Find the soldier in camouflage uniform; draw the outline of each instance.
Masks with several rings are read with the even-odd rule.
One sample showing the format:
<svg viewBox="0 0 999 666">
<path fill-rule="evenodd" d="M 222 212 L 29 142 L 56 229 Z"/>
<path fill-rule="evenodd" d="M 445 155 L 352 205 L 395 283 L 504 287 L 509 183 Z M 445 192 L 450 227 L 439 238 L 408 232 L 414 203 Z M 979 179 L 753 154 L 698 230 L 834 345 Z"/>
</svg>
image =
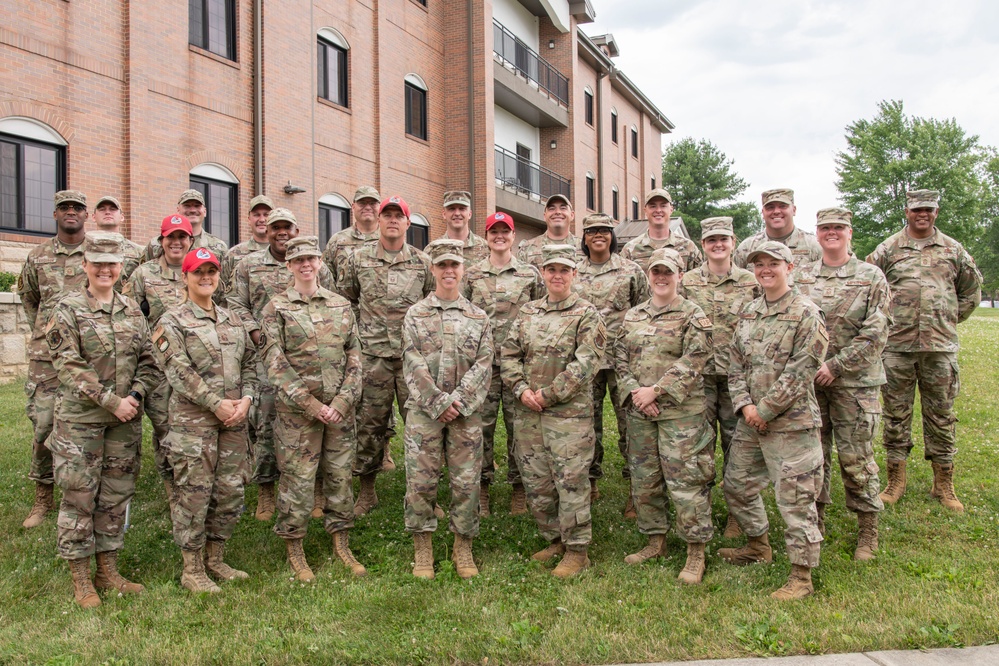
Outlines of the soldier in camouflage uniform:
<svg viewBox="0 0 999 666">
<path fill-rule="evenodd" d="M 194 593 L 221 591 L 208 577 L 205 571 L 220 580 L 246 579 L 249 575 L 224 563 L 225 542 L 231 537 L 243 509 L 244 481 L 248 473 L 248 440 L 246 422 L 256 387 L 256 351 L 240 319 L 225 308 L 214 305 L 213 296 L 220 284 L 220 262 L 210 250 L 202 248 L 189 252 L 181 263 L 186 299 L 163 316 L 152 334 L 154 352 L 172 388 L 169 405 L 170 429 L 163 443 L 174 479 L 175 497 L 171 505 L 174 542 L 181 549 L 184 563 L 181 585 Z"/>
<path fill-rule="evenodd" d="M 580 239 L 573 234 L 575 215 L 571 204 L 567 197 L 561 194 L 553 194 L 547 200 L 544 212 L 544 217 L 547 228 L 546 233 L 520 242 L 517 249 L 517 259 L 540 269 L 543 261 L 543 246 L 551 244 L 566 244 L 577 248 L 577 257 L 581 259 L 583 255 L 579 247 Z"/>
<path fill-rule="evenodd" d="M 715 479 L 714 432 L 704 421 L 705 402 L 702 371 L 710 350 L 711 321 L 697 305 L 677 293 L 685 259 L 671 248 L 660 248 L 650 258 L 649 280 L 652 298 L 628 310 L 615 341 L 612 355 L 622 393 L 631 404 L 627 413 L 629 441 L 628 459 L 632 472 L 632 492 L 640 532 L 650 537 L 647 546 L 624 559 L 627 564 L 637 564 L 666 553 L 665 536 L 669 527 L 666 499 L 667 489 L 675 507 L 678 534 L 687 544 L 687 561 L 677 579 L 687 584 L 701 584 L 705 568 L 705 545 L 714 534 L 711 516 L 711 488 Z"/>
<path fill-rule="evenodd" d="M 701 244 L 707 261 L 699 267 L 682 275 L 681 286 L 683 294 L 700 307 L 712 322 L 712 333 L 709 337 L 709 352 L 704 368 L 705 420 L 712 432 L 719 434 L 724 461 L 728 460 L 731 443 L 738 420 L 733 410 L 728 384 L 729 346 L 742 309 L 758 295 L 758 284 L 753 273 L 735 266 L 731 259 L 735 244 L 732 217 L 713 217 L 701 221 Z M 732 538 L 742 535 L 738 525 L 730 513 L 723 536 Z"/>
<path fill-rule="evenodd" d="M 122 577 L 117 570 L 117 555 L 123 544 L 126 508 L 134 493 L 139 467 L 139 449 L 142 433 L 142 399 L 162 378 L 153 360 L 147 323 L 136 303 L 114 291 L 123 263 L 121 234 L 92 232 L 85 237 L 83 269 L 87 278 L 87 286 L 63 297 L 55 307 L 45 331 L 45 340 L 59 378 L 54 429 L 47 443 L 52 452 L 55 478 L 63 493 L 58 519 L 57 539 L 59 555 L 70 562 L 76 602 L 88 609 L 102 604 L 94 589 L 108 589 L 127 594 L 140 592 L 145 588 Z M 90 558 L 96 553 L 97 578 L 90 580 Z"/>
<path fill-rule="evenodd" d="M 98 199 L 94 207 L 93 220 L 98 231 L 123 233 L 124 216 L 120 203 L 116 197 L 106 195 Z M 120 279 L 116 287 L 116 291 L 122 291 L 123 286 L 135 269 L 140 265 L 144 247 L 137 243 L 126 238 L 122 246 L 123 262 L 123 267 Z"/>
<path fill-rule="evenodd" d="M 739 245 L 733 257 L 734 263 L 741 268 L 753 269 L 747 257 L 763 243 L 769 241 L 779 242 L 790 248 L 795 264 L 802 264 L 819 260 L 822 256 L 822 250 L 813 234 L 798 228 L 794 224 L 794 217 L 796 210 L 794 203 L 794 192 L 790 189 L 776 189 L 762 192 L 762 207 L 765 226 L 764 230 L 743 240 Z"/>
<path fill-rule="evenodd" d="M 363 245 L 350 255 L 337 282 L 339 290 L 359 312 L 358 327 L 362 347 L 363 391 L 357 414 L 357 453 L 353 475 L 360 477 L 360 490 L 355 506 L 355 516 L 364 515 L 378 504 L 374 483 L 391 436 L 390 421 L 393 417 L 393 398 L 397 398 L 400 411 L 405 422 L 408 390 L 403 373 L 403 319 L 408 309 L 435 289 L 428 255 L 405 242 L 406 232 L 410 224 L 408 204 L 400 197 L 392 196 L 382 201 L 379 207 L 380 236 L 377 243 Z"/>
<path fill-rule="evenodd" d="M 492 369 L 493 345 L 487 313 L 459 294 L 464 262 L 462 240 L 440 239 L 427 246 L 435 282 L 435 292 L 412 306 L 405 315 L 403 326 L 404 355 L 403 362 L 409 397 L 404 439 L 406 472 L 405 521 L 407 530 L 414 535 L 415 559 L 414 576 L 433 579 L 432 533 L 438 528 L 434 509 L 442 467 L 447 464 L 452 499 L 449 512 L 451 530 L 455 535 L 452 557 L 459 577 L 468 578 L 479 574 L 472 553 L 472 541 L 479 531 L 479 484 L 482 473 L 482 424 L 479 413 L 489 387 Z"/>
<path fill-rule="evenodd" d="M 859 532 L 855 560 L 871 560 L 878 546 L 878 513 L 884 508 L 879 493 L 878 467 L 874 459 L 873 439 L 881 411 L 877 388 L 886 382 L 881 356 L 887 338 L 890 319 L 887 312 L 889 292 L 884 275 L 880 270 L 861 261 L 851 252 L 852 212 L 841 208 L 827 208 L 817 212 L 816 234 L 824 253 L 822 260 L 797 267 L 794 274 L 794 284 L 822 310 L 829 339 L 827 355 L 816 376 L 816 393 L 822 420 L 821 432 L 824 460 L 823 486 L 817 504 L 820 531 L 825 535 L 825 507 L 830 503 L 831 449 L 835 441 L 846 497 L 846 507 L 858 515 Z"/>
<path fill-rule="evenodd" d="M 516 238 L 513 217 L 499 211 L 487 218 L 485 235 L 490 251 L 489 258 L 467 268 L 461 288 L 462 294 L 473 304 L 485 311 L 490 320 L 494 348 L 492 376 L 481 413 L 483 440 L 483 460 L 480 493 L 480 516 L 489 516 L 489 486 L 494 482 L 494 438 L 500 402 L 503 402 L 503 414 L 507 437 L 507 481 L 512 485 L 511 504 L 511 515 L 521 515 L 527 512 L 525 492 L 515 454 L 513 409 L 517 401 L 511 392 L 503 386 L 500 371 L 500 349 L 524 303 L 545 297 L 545 288 L 539 269 L 514 257 L 511 249 Z"/>
<path fill-rule="evenodd" d="M 226 291 L 236 265 L 241 259 L 250 254 L 268 248 L 267 233 L 267 219 L 270 213 L 275 207 L 273 201 L 265 195 L 258 195 L 251 199 L 247 218 L 251 231 L 251 238 L 230 248 L 222 260 L 220 290 Z"/>
<path fill-rule="evenodd" d="M 566 554 L 552 574 L 561 578 L 577 574 L 590 565 L 587 552 L 591 537 L 590 495 L 587 475 L 594 453 L 592 379 L 603 363 L 607 334 L 598 309 L 572 291 L 578 248 L 568 245 L 549 245 L 544 248 L 542 270 L 547 290 L 546 297 L 523 306 L 501 349 L 501 370 L 503 382 L 519 401 L 515 411 L 516 450 L 529 504 L 542 536 L 551 544 L 531 557 L 537 561 L 546 562 L 559 555 Z"/>
<path fill-rule="evenodd" d="M 472 217 L 471 196 L 468 191 L 450 191 L 445 193 L 444 198 L 442 216 L 445 226 L 445 238 L 462 241 L 462 254 L 467 266 L 485 259 L 489 256 L 489 249 L 485 239 L 473 233 L 470 227 Z"/>
<path fill-rule="evenodd" d="M 222 261 L 228 249 L 225 242 L 204 230 L 203 226 L 207 212 L 207 208 L 203 194 L 194 188 L 183 191 L 178 201 L 176 212 L 185 217 L 190 221 L 193 231 L 192 249 L 197 249 L 203 247 L 209 249 Z M 141 262 L 156 260 L 163 252 L 159 238 L 154 238 L 147 244 Z M 223 297 L 219 294 L 216 298 L 217 303 L 221 301 Z"/>
<path fill-rule="evenodd" d="M 647 273 L 652 254 L 658 249 L 668 247 L 679 253 L 684 260 L 684 272 L 692 271 L 702 264 L 701 252 L 691 240 L 671 231 L 670 224 L 673 207 L 671 196 L 665 189 L 654 189 L 647 194 L 645 200 L 645 212 L 648 223 L 648 230 L 640 236 L 629 241 L 621 251 L 621 256 L 637 263 L 641 268 L 643 275 Z"/>
<path fill-rule="evenodd" d="M 638 264 L 617 254 L 617 239 L 614 231 L 615 221 L 607 215 L 596 214 L 584 217 L 581 250 L 585 256 L 577 265 L 577 276 L 573 283 L 573 291 L 598 308 L 607 330 L 608 340 L 613 341 L 616 337 L 627 310 L 650 298 L 648 280 Z M 617 419 L 618 431 L 618 448 L 625 462 L 622 472 L 624 478 L 629 479 L 625 412 L 622 406 L 624 396 L 619 393 L 618 383 L 611 356 L 607 353 L 602 366 L 593 379 L 595 453 L 589 472 L 592 501 L 598 498 L 597 480 L 603 476 L 602 463 L 604 455 L 603 442 L 603 407 L 605 395 L 609 393 Z M 624 509 L 625 517 L 635 517 L 630 492 L 629 500 Z"/>
<path fill-rule="evenodd" d="M 318 275 L 324 267 L 317 237 L 311 236 L 289 240 L 285 257 L 295 283 L 284 292 L 275 295 L 264 309 L 261 324 L 261 345 L 271 384 L 279 388 L 274 433 L 278 465 L 281 475 L 274 532 L 285 540 L 289 560 L 297 580 L 311 582 L 315 577 L 305 558 L 302 544 L 307 532 L 309 513 L 314 506 L 313 488 L 319 487 L 322 493 L 320 508 L 324 513 L 324 528 L 332 535 L 333 553 L 359 577 L 367 572 L 350 551 L 348 535 L 354 523 L 354 502 L 351 484 L 355 450 L 355 407 L 361 395 L 361 346 L 349 301 L 320 285 Z"/>
<path fill-rule="evenodd" d="M 28 379 L 24 386 L 27 399 L 27 414 L 33 425 L 31 461 L 28 478 L 35 482 L 35 501 L 22 525 L 26 528 L 38 527 L 48 512 L 54 510 L 52 455 L 45 443 L 52 431 L 55 396 L 60 384 L 45 341 L 44 332 L 56 304 L 62 296 L 79 290 L 86 282 L 86 276 L 82 268 L 85 225 L 88 215 L 85 194 L 77 191 L 66 190 L 55 193 L 53 216 L 56 222 L 57 234 L 38 245 L 29 252 L 16 287 L 32 334 L 28 344 Z"/>
<path fill-rule="evenodd" d="M 352 225 L 348 228 L 342 230 L 331 236 L 323 253 L 323 260 L 335 277 L 346 271 L 346 264 L 350 254 L 364 244 L 376 242 L 380 235 L 378 223 L 378 209 L 381 198 L 377 190 L 370 186 L 360 186 L 355 192 L 351 209 Z M 355 318 L 359 315 L 355 309 Z"/>
<path fill-rule="evenodd" d="M 288 242 L 298 236 L 299 231 L 295 215 L 287 208 L 275 208 L 267 215 L 268 247 L 248 255 L 238 262 L 228 287 L 227 302 L 232 312 L 242 320 L 255 344 L 259 344 L 260 324 L 264 308 L 275 295 L 283 292 L 291 285 L 293 278 L 286 265 L 286 247 Z M 253 445 L 254 468 L 251 481 L 259 485 L 256 518 L 262 521 L 270 521 L 275 511 L 275 494 L 279 473 L 274 448 L 273 429 L 276 389 L 269 381 L 262 355 L 258 355 L 258 400 L 253 413 L 255 438 Z M 334 279 L 328 268 L 324 265 L 319 268 L 319 284 L 330 291 L 334 288 Z M 316 517 L 321 517 L 322 492 L 321 479 L 314 490 L 316 506 L 314 510 Z"/>
<path fill-rule="evenodd" d="M 810 571 L 819 565 L 821 537 L 815 503 L 822 487 L 823 461 L 819 429 L 821 421 L 814 390 L 814 379 L 827 351 L 828 339 L 818 307 L 789 284 L 794 259 L 790 249 L 777 241 L 767 241 L 747 257 L 764 294 L 743 310 L 730 348 L 729 383 L 734 411 L 740 415 L 726 470 L 724 492 L 731 512 L 749 540 L 744 547 L 719 549 L 719 556 L 737 566 L 773 560 L 768 537 L 769 523 L 760 493 L 773 481 L 777 506 L 786 524 L 785 542 L 792 569 L 788 582 L 770 596 L 779 600 L 797 599 L 814 593 Z"/>
<path fill-rule="evenodd" d="M 884 444 L 887 450 L 888 486 L 880 496 L 884 502 L 893 504 L 901 498 L 906 486 L 906 461 L 912 448 L 911 425 L 916 385 L 919 387 L 923 421 L 924 457 L 931 461 L 934 474 L 932 493 L 949 510 L 964 511 L 954 489 L 953 480 L 956 445 L 954 402 L 959 392 L 958 343 L 957 324 L 968 319 L 980 302 L 982 277 L 972 258 L 958 242 L 939 231 L 934 225 L 939 212 L 939 193 L 931 189 L 906 192 L 906 227 L 880 244 L 866 260 L 884 272 L 891 290 L 891 316 L 893 320 L 883 358 L 887 381 L 882 390 L 884 405 Z"/>
</svg>

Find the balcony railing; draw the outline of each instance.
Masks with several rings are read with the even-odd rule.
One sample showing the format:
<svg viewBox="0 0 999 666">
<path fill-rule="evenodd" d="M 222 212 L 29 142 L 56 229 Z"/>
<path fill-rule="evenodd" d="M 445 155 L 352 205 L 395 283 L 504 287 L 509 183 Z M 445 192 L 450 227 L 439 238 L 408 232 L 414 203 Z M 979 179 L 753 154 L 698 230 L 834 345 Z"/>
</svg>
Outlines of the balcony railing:
<svg viewBox="0 0 999 666">
<path fill-rule="evenodd" d="M 566 77 L 494 18 L 494 52 L 523 76 L 538 85 L 539 89 L 545 92 L 563 106 L 568 107 L 569 99 L 569 83 Z"/>
<path fill-rule="evenodd" d="M 495 150 L 495 163 L 496 179 L 505 187 L 512 188 L 525 195 L 536 195 L 542 199 L 546 199 L 555 194 L 561 194 L 567 197 L 571 197 L 569 180 L 542 166 L 496 145 Z"/>
</svg>

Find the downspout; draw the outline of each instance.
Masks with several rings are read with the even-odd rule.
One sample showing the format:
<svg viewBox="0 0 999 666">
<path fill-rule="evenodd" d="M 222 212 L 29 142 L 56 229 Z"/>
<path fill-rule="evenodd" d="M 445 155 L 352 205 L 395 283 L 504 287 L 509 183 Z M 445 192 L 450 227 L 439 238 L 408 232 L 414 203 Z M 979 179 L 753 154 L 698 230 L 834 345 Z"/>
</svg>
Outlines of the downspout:
<svg viewBox="0 0 999 666">
<path fill-rule="evenodd" d="M 474 0 L 466 0 L 467 22 L 467 43 L 468 65 L 467 69 L 468 107 L 468 114 L 467 123 L 468 127 L 469 183 L 469 190 L 475 195 L 476 182 L 475 153 L 476 146 L 475 137 L 474 67 L 474 39 L 473 28 L 474 24 L 473 17 Z M 473 215 L 469 225 L 470 231 L 474 231 L 473 225 L 475 221 L 474 208 Z M 476 195 L 473 202 L 479 199 Z"/>
<path fill-rule="evenodd" d="M 596 88 L 596 110 L 597 116 L 596 120 L 597 142 L 597 197 L 596 206 L 597 212 L 604 212 L 603 199 L 603 189 L 604 185 L 603 176 L 603 158 L 604 148 L 603 125 L 602 86 L 602 80 L 609 74 L 606 72 L 598 73 Z"/>
<path fill-rule="evenodd" d="M 254 183 L 257 191 L 253 195 L 265 193 L 265 186 L 263 180 L 263 131 L 262 66 L 262 8 L 263 0 L 254 0 L 253 8 L 254 18 L 253 41 L 253 132 L 254 154 Z"/>
</svg>

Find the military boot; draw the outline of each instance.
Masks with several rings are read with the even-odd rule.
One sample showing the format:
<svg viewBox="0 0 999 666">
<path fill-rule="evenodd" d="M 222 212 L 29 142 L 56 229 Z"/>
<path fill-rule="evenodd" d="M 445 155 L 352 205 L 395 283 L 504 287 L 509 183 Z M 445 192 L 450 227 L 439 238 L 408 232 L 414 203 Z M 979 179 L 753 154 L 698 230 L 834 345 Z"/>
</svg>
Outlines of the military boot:
<svg viewBox="0 0 999 666">
<path fill-rule="evenodd" d="M 826 509 L 826 504 L 816 502 L 816 506 L 818 519 L 817 520 L 817 526 L 821 535 L 824 537 L 826 536 L 825 513 Z"/>
<path fill-rule="evenodd" d="M 379 502 L 375 490 L 376 473 L 369 473 L 360 476 L 360 490 L 354 506 L 354 514 L 356 518 L 365 515 L 378 505 Z"/>
<path fill-rule="evenodd" d="M 36 482 L 34 503 L 30 510 L 28 515 L 22 523 L 22 527 L 30 529 L 41 525 L 47 513 L 54 510 L 54 485 Z"/>
<path fill-rule="evenodd" d="M 600 493 L 597 484 L 597 479 L 591 479 L 589 480 L 590 484 L 590 501 L 592 502 L 598 500 L 600 497 Z"/>
<path fill-rule="evenodd" d="M 490 498 L 489 489 L 490 485 L 486 482 L 482 482 L 480 485 L 479 512 L 480 517 L 487 517 L 491 515 L 490 508 Z"/>
<path fill-rule="evenodd" d="M 741 566 L 764 562 L 772 563 L 772 550 L 769 544 L 768 532 L 756 537 L 748 537 L 747 544 L 739 548 L 723 548 L 718 550 L 718 555 L 731 564 Z"/>
<path fill-rule="evenodd" d="M 182 553 L 184 564 L 181 580 L 181 586 L 194 593 L 217 593 L 222 591 L 206 574 L 205 570 L 203 549 L 191 550 L 182 548 Z"/>
<path fill-rule="evenodd" d="M 705 543 L 687 543 L 687 558 L 684 567 L 678 576 L 678 580 L 686 584 L 694 585 L 702 582 L 705 569 Z"/>
<path fill-rule="evenodd" d="M 316 519 L 322 518 L 324 514 L 325 498 L 323 488 L 323 481 L 321 475 L 317 469 L 317 475 L 314 486 L 314 505 L 310 514 L 311 518 Z"/>
<path fill-rule="evenodd" d="M 303 548 L 303 539 L 286 539 L 286 543 L 288 560 L 296 579 L 301 582 L 314 582 L 315 576 L 308 563 Z"/>
<path fill-rule="evenodd" d="M 526 494 L 523 484 L 514 484 L 512 488 L 510 515 L 523 515 L 527 513 Z"/>
<path fill-rule="evenodd" d="M 723 538 L 737 538 L 743 534 L 742 530 L 735 518 L 730 512 L 723 532 Z"/>
<path fill-rule="evenodd" d="M 540 562 L 548 562 L 558 556 L 563 555 L 566 551 L 564 544 L 562 543 L 560 539 L 557 538 L 545 548 L 533 554 L 531 558 L 532 560 Z"/>
<path fill-rule="evenodd" d="M 555 577 L 562 578 L 567 578 L 577 574 L 589 567 L 591 563 L 587 556 L 587 546 L 580 547 L 568 548 L 565 555 L 558 565 L 552 573 Z"/>
<path fill-rule="evenodd" d="M 944 464 L 933 462 L 932 465 L 934 477 L 934 486 L 938 494 L 938 498 L 944 507 L 957 512 L 964 512 L 964 507 L 956 495 L 953 483 L 954 466 L 953 463 Z"/>
<path fill-rule="evenodd" d="M 205 554 L 205 568 L 207 573 L 216 578 L 223 580 L 230 580 L 248 579 L 250 574 L 234 568 L 224 562 L 225 542 L 221 541 L 208 540 L 206 543 Z"/>
<path fill-rule="evenodd" d="M 386 444 L 380 471 L 387 472 L 391 472 L 396 470 L 396 465 L 391 455 L 390 446 Z"/>
<path fill-rule="evenodd" d="M 811 577 L 811 568 L 799 565 L 792 565 L 792 570 L 786 584 L 781 588 L 777 590 L 770 595 L 774 599 L 782 601 L 801 599 L 814 593 L 814 589 Z"/>
<path fill-rule="evenodd" d="M 276 510 L 275 501 L 276 482 L 267 482 L 259 484 L 257 510 L 256 508 L 255 519 L 262 521 L 271 521 Z"/>
<path fill-rule="evenodd" d="M 654 557 L 665 556 L 667 551 L 666 547 L 664 534 L 654 534 L 649 536 L 648 542 L 646 546 L 636 553 L 628 555 L 624 559 L 625 563 L 630 564 L 640 564 Z"/>
<path fill-rule="evenodd" d="M 878 549 L 878 512 L 860 512 L 857 514 L 858 520 L 858 544 L 854 556 L 854 560 L 859 561 L 866 561 L 874 559 L 876 550 Z"/>
<path fill-rule="evenodd" d="M 903 495 L 906 488 L 906 460 L 902 460 L 897 462 L 888 461 L 887 465 L 888 475 L 888 484 L 884 491 L 880 492 L 880 499 L 886 504 L 895 504 Z"/>
<path fill-rule="evenodd" d="M 474 562 L 472 550 L 472 538 L 455 534 L 454 545 L 452 555 L 452 560 L 455 564 L 456 570 L 460 578 L 465 579 L 478 575 L 479 572 Z"/>
<path fill-rule="evenodd" d="M 354 556 L 349 546 L 349 530 L 342 530 L 332 534 L 333 547 L 333 551 L 336 556 L 345 565 L 349 568 L 356 577 L 362 577 L 366 575 L 366 569 Z"/>
<path fill-rule="evenodd" d="M 90 578 L 90 557 L 78 558 L 80 559 L 69 560 L 69 564 L 74 588 L 74 599 L 81 608 L 89 609 L 98 607 L 102 605 L 101 600 L 96 591 Z"/>
<path fill-rule="evenodd" d="M 434 579 L 434 561 L 432 547 L 432 532 L 420 532 L 413 534 L 414 541 L 415 559 L 413 571 L 413 575 L 420 578 L 430 579 Z"/>
<path fill-rule="evenodd" d="M 94 581 L 94 587 L 99 590 L 115 590 L 123 594 L 137 594 L 144 591 L 144 586 L 130 581 L 123 577 L 117 569 L 117 551 L 97 552 L 96 557 L 97 569 Z"/>
</svg>

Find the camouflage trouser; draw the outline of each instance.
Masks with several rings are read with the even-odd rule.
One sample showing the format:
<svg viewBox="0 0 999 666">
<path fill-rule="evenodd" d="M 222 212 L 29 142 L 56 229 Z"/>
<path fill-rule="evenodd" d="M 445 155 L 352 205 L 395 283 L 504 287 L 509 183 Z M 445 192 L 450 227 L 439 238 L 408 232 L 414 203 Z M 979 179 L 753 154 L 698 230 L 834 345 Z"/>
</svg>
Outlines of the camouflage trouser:
<svg viewBox="0 0 999 666">
<path fill-rule="evenodd" d="M 55 400 L 57 391 L 60 384 L 55 370 L 51 363 L 34 360 L 30 360 L 28 380 L 25 384 L 25 391 L 27 398 L 27 414 L 33 426 L 32 452 L 28 478 L 41 484 L 53 484 L 53 462 L 52 453 L 45 443 L 53 429 Z"/>
<path fill-rule="evenodd" d="M 516 448 L 528 502 L 543 538 L 549 541 L 560 539 L 566 546 L 585 546 L 591 542 L 591 517 L 588 472 L 594 452 L 593 428 L 591 418 L 568 418 L 537 413 L 519 406 L 515 411 L 517 443 Z"/>
<path fill-rule="evenodd" d="M 57 541 L 59 556 L 69 560 L 92 556 L 97 552 L 121 550 L 123 543 L 126 508 L 135 491 L 135 482 L 139 472 L 139 450 L 142 431 L 141 415 L 126 423 L 75 423 L 58 419 L 48 443 L 53 455 L 55 481 L 63 491 L 57 522 Z"/>
<path fill-rule="evenodd" d="M 513 411 L 516 400 L 511 391 L 502 384 L 499 367 L 493 365 L 493 372 L 486 398 L 480 410 L 483 436 L 483 465 L 481 482 L 489 484 L 493 484 L 495 475 L 494 438 L 500 401 L 503 405 L 503 418 L 506 429 L 506 444 L 508 469 L 507 479 L 510 484 L 521 484 L 521 475 L 516 460 L 514 445 L 514 426 Z"/>
<path fill-rule="evenodd" d="M 394 432 L 393 398 L 397 398 L 404 423 L 407 417 L 405 406 L 409 394 L 403 375 L 402 358 L 385 358 L 363 354 L 362 359 L 363 378 L 362 397 L 357 409 L 357 451 L 354 466 L 354 475 L 361 476 L 380 471 L 385 448 Z"/>
<path fill-rule="evenodd" d="M 276 389 L 267 380 L 267 373 L 266 366 L 260 361 L 257 366 L 257 374 L 259 382 L 257 392 L 258 399 L 253 414 L 254 439 L 252 452 L 253 456 L 253 471 L 251 482 L 257 484 L 276 482 L 279 477 L 279 472 L 274 447 L 274 428 Z"/>
<path fill-rule="evenodd" d="M 277 405 L 274 433 L 278 466 L 281 472 L 277 502 L 277 516 L 274 532 L 283 539 L 300 539 L 305 537 L 314 503 L 314 490 L 317 473 L 321 475 L 324 498 L 324 528 L 331 533 L 353 528 L 354 500 L 352 486 L 352 475 L 356 445 L 354 412 L 350 409 L 340 424 L 326 424 L 303 413 L 291 410 L 282 404 Z"/>
<path fill-rule="evenodd" d="M 954 402 L 959 393 L 960 385 L 957 354 L 950 352 L 921 352 L 903 353 L 885 351 L 882 358 L 888 382 L 881 388 L 884 404 L 884 429 L 883 436 L 888 462 L 904 461 L 913 447 L 911 428 L 915 390 L 918 383 L 921 405 L 925 459 L 942 464 L 952 463 L 956 450 L 956 443 Z"/>
<path fill-rule="evenodd" d="M 404 436 L 406 478 L 406 490 L 404 506 L 406 530 L 410 532 L 434 532 L 437 527 L 437 519 L 434 514 L 442 465 L 447 464 L 450 479 L 451 501 L 449 511 L 450 529 L 453 533 L 467 537 L 475 537 L 479 531 L 479 515 L 480 479 L 482 471 L 482 424 L 477 415 L 458 418 L 448 424 L 442 423 L 417 410 L 409 412 Z"/>
<path fill-rule="evenodd" d="M 711 429 L 720 433 L 721 447 L 723 455 L 723 479 L 724 477 L 724 467 L 727 463 L 730 448 L 738 420 L 734 412 L 728 385 L 727 375 L 704 375 L 705 403 L 705 419 Z"/>
<path fill-rule="evenodd" d="M 651 421 L 629 411 L 628 415 L 629 451 L 629 464 L 632 474 L 631 486 L 639 530 L 643 534 L 666 534 L 669 528 L 666 489 L 674 504 L 678 534 L 685 542 L 706 543 L 711 539 L 714 531 L 711 513 L 711 490 L 715 476 L 714 435 L 705 425 L 703 414 L 675 419 Z"/>
<path fill-rule="evenodd" d="M 765 534 L 770 528 L 761 493 L 772 480 L 775 487 L 776 504 L 786 524 L 785 541 L 790 563 L 813 568 L 818 566 L 822 537 L 819 531 L 816 499 L 822 487 L 822 449 L 818 429 L 761 434 L 748 426 L 740 419 L 732 444 L 725 477 L 724 493 L 730 512 L 746 535 L 755 537 Z"/>
<path fill-rule="evenodd" d="M 880 486 L 878 475 L 879 468 L 874 459 L 873 439 L 881 411 L 881 405 L 878 397 L 879 387 L 838 388 L 816 386 L 816 395 L 822 416 L 821 438 L 824 458 L 822 490 L 817 500 L 820 504 L 830 504 L 831 452 L 835 442 L 845 493 L 847 508 L 855 512 L 877 512 L 883 510 L 883 503 L 879 496 Z"/>
<path fill-rule="evenodd" d="M 602 369 L 595 374 L 592 385 L 594 412 L 593 420 L 595 444 L 594 459 L 589 468 L 588 475 L 590 479 L 600 479 L 603 475 L 602 464 L 604 455 L 603 440 L 603 411 L 605 394 L 609 394 L 616 417 L 618 428 L 618 449 L 624 461 L 622 472 L 622 477 L 626 479 L 630 477 L 627 448 L 627 416 L 621 404 L 615 370 L 611 369 Z"/>
<path fill-rule="evenodd" d="M 244 481 L 248 473 L 248 437 L 246 427 L 231 429 L 212 427 L 202 427 L 186 424 L 171 426 L 163 444 L 172 473 L 176 490 L 175 501 L 171 507 L 174 541 L 183 550 L 198 550 L 204 546 L 206 540 L 225 541 L 231 536 L 244 509 Z"/>
<path fill-rule="evenodd" d="M 169 432 L 169 401 L 172 389 L 168 381 L 164 380 L 145 397 L 143 406 L 146 414 L 152 426 L 152 445 L 155 468 L 163 479 L 172 479 L 173 475 L 168 458 L 166 447 L 164 443 Z"/>
</svg>

